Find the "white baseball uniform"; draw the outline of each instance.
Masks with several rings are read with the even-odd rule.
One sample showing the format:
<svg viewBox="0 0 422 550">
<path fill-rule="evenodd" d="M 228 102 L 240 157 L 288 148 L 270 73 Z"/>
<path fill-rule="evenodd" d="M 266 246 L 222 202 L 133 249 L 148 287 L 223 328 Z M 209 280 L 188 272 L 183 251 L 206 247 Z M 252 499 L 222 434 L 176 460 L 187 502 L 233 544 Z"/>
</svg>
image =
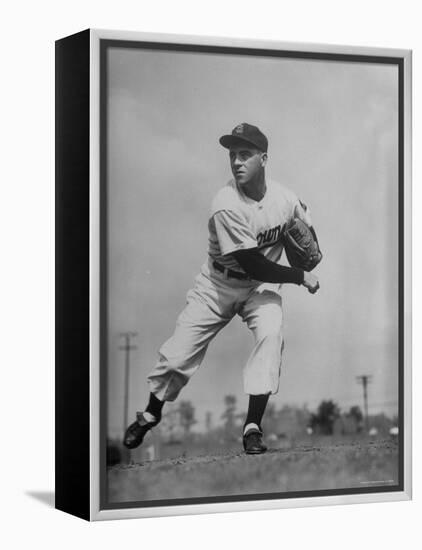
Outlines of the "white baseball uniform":
<svg viewBox="0 0 422 550">
<path fill-rule="evenodd" d="M 240 279 L 230 276 L 229 270 L 246 275 L 231 253 L 236 251 L 257 248 L 267 259 L 279 263 L 283 249 L 281 238 L 283 226 L 295 216 L 301 217 L 306 224 L 311 225 L 310 213 L 292 192 L 277 182 L 267 180 L 266 194 L 261 201 L 254 201 L 244 194 L 233 179 L 217 193 L 213 201 L 209 223 L 209 242 L 208 257 L 195 281 L 195 285 L 187 294 L 187 303 L 177 320 L 174 335 L 160 347 L 158 361 L 148 378 L 151 392 L 161 401 L 173 401 L 183 387 L 200 366 L 210 341 L 237 313 L 253 333 L 255 344 L 244 370 L 244 391 L 249 395 L 273 394 L 278 391 L 283 343 L 281 284 L 265 283 L 248 278 Z M 215 261 L 220 265 L 220 271 L 214 267 Z"/>
</svg>

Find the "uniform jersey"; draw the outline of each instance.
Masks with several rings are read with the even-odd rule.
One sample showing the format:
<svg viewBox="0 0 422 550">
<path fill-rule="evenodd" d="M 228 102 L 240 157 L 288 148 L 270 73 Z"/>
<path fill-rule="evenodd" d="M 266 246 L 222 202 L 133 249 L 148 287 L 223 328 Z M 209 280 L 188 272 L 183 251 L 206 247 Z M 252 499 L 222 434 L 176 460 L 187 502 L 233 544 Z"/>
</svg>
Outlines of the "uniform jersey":
<svg viewBox="0 0 422 550">
<path fill-rule="evenodd" d="M 256 201 L 246 196 L 232 178 L 217 194 L 212 203 L 211 214 L 208 225 L 209 233 L 209 244 L 208 253 L 211 258 L 225 267 L 241 272 L 245 272 L 231 254 L 236 251 L 257 248 L 269 260 L 279 263 L 283 250 L 282 235 L 283 227 L 296 215 L 304 219 L 307 224 L 311 225 L 309 212 L 299 200 L 294 193 L 279 183 L 271 180 L 266 181 L 266 192 L 261 201 Z"/>
</svg>

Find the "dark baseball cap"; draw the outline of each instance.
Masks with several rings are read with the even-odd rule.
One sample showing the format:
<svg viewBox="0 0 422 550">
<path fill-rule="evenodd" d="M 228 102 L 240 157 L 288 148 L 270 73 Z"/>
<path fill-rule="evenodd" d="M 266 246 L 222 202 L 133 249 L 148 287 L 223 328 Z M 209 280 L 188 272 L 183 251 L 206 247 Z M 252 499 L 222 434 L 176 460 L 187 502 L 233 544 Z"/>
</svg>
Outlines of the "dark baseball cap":
<svg viewBox="0 0 422 550">
<path fill-rule="evenodd" d="M 247 144 L 252 145 L 264 152 L 267 152 L 268 148 L 268 139 L 256 126 L 246 123 L 241 123 L 234 128 L 231 134 L 223 135 L 219 140 L 220 144 L 224 147 L 228 149 L 233 146 L 246 142 Z"/>
</svg>

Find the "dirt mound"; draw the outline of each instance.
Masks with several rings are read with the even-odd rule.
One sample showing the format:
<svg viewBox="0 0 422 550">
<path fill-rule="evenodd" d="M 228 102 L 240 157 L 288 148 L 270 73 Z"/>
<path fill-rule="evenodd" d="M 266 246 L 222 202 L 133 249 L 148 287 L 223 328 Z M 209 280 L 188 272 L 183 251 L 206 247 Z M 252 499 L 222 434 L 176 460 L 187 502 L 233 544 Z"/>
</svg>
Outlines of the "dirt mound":
<svg viewBox="0 0 422 550">
<path fill-rule="evenodd" d="M 398 484 L 398 447 L 396 442 L 391 440 L 362 441 L 311 446 L 299 446 L 292 449 L 273 449 L 262 455 L 248 455 L 238 452 L 192 457 L 184 457 L 113 466 L 108 471 L 109 502 L 147 501 L 153 500 L 262 494 L 287 493 L 305 491 L 359 488 L 382 486 L 393 486 Z"/>
</svg>

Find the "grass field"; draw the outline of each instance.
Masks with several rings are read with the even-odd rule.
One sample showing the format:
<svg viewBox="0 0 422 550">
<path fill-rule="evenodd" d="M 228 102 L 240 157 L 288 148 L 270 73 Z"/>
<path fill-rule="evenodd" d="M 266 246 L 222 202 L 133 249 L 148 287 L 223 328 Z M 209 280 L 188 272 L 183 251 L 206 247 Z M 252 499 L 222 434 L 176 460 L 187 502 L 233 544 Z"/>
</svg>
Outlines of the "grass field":
<svg viewBox="0 0 422 550">
<path fill-rule="evenodd" d="M 183 457 L 110 467 L 108 475 L 109 489 L 109 502 L 122 502 L 231 495 L 244 495 L 248 494 L 341 489 L 396 485 L 398 481 L 398 447 L 395 441 L 388 439 L 339 442 L 326 438 L 312 445 L 297 445 L 292 448 L 281 448 L 271 449 L 263 455 L 251 456 L 240 452 L 190 457 Z"/>
</svg>

